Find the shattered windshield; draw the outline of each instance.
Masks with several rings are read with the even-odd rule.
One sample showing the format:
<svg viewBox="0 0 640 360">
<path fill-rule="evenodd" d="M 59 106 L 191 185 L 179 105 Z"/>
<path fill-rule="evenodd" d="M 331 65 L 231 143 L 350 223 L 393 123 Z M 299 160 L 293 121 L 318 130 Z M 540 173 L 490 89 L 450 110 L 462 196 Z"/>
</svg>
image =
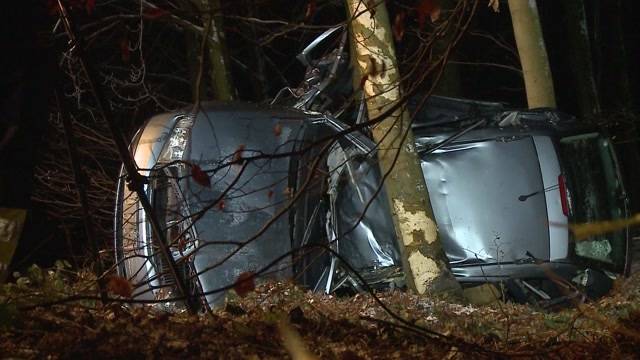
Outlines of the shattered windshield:
<svg viewBox="0 0 640 360">
<path fill-rule="evenodd" d="M 563 138 L 560 142 L 560 149 L 567 186 L 570 208 L 570 223 L 586 223 L 600 221 L 620 219 L 625 217 L 625 209 L 622 199 L 623 189 L 611 143 L 608 139 L 596 133 L 592 133 Z M 615 269 L 619 269 L 624 266 L 626 253 L 626 230 L 593 236 L 585 240 L 573 241 L 575 255 L 581 258 L 606 264 Z"/>
</svg>

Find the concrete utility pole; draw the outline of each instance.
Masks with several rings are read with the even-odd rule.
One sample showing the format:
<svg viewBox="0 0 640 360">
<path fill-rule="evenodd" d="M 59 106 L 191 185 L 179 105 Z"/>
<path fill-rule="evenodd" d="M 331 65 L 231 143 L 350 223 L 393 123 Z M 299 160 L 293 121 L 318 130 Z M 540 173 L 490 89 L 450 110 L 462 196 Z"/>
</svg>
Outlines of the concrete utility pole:
<svg viewBox="0 0 640 360">
<path fill-rule="evenodd" d="M 508 4 L 512 19 L 515 37 L 524 77 L 527 99 L 529 108 L 547 107 L 556 108 L 556 103 L 553 82 L 541 27 L 537 6 L 535 0 L 508 0 Z"/>
<path fill-rule="evenodd" d="M 384 185 L 391 206 L 408 287 L 420 294 L 449 294 L 461 297 L 461 288 L 449 270 L 448 261 L 441 245 L 421 167 L 419 158 L 415 151 L 413 136 L 410 130 L 410 120 L 407 112 L 399 109 L 372 129 L 373 138 L 379 145 L 378 157 L 382 173 L 391 172 Z M 362 85 L 365 95 L 369 118 L 374 119 L 398 102 L 401 98 L 398 69 L 388 15 L 384 2 L 376 1 L 346 0 L 351 23 L 352 41 L 352 59 L 355 70 L 354 86 Z"/>
</svg>

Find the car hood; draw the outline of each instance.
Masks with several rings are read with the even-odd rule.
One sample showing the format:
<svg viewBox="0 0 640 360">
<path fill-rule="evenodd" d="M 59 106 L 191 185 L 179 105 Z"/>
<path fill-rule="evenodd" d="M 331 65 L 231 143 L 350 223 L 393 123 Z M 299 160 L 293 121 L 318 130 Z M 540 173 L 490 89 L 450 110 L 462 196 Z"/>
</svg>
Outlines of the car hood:
<svg viewBox="0 0 640 360">
<path fill-rule="evenodd" d="M 501 138 L 452 144 L 422 157 L 422 167 L 436 220 L 445 250 L 453 267 L 483 263 L 511 262 L 530 257 L 527 252 L 539 259 L 549 259 L 549 238 L 547 213 L 540 167 L 534 141 L 529 135 L 507 139 Z M 523 201 L 519 200 L 520 196 L 539 192 Z"/>
<path fill-rule="evenodd" d="M 287 257 L 276 264 L 272 262 L 290 251 L 289 218 L 285 213 L 292 195 L 289 191 L 289 180 L 290 152 L 295 148 L 305 117 L 300 113 L 254 107 L 214 104 L 208 104 L 195 120 L 184 158 L 191 163 L 198 164 L 203 170 L 220 169 L 210 173 L 210 187 L 199 185 L 193 177 L 186 178 L 182 187 L 191 212 L 196 213 L 215 203 L 214 208 L 207 210 L 195 225 L 200 248 L 193 260 L 195 269 L 200 274 L 201 289 L 206 293 L 234 283 L 243 272 L 257 272 L 269 266 L 271 277 L 290 277 L 290 264 Z M 257 156 L 262 158 L 247 162 L 245 169 L 242 165 L 223 165 L 237 159 Z M 207 294 L 208 304 L 219 304 L 224 297 L 224 293 Z"/>
<path fill-rule="evenodd" d="M 152 118 L 135 137 L 131 147 L 137 164 L 151 180 L 147 187 L 150 199 L 163 219 L 174 213 L 184 217 L 181 221 L 189 231 L 191 239 L 176 256 L 189 260 L 208 303 L 212 306 L 220 305 L 224 298 L 224 293 L 216 290 L 233 284 L 242 273 L 257 272 L 268 267 L 270 277 L 287 278 L 291 276 L 289 257 L 276 261 L 291 251 L 290 220 L 286 213 L 291 197 L 289 185 L 291 152 L 299 146 L 299 138 L 305 122 L 305 115 L 296 111 L 246 104 L 202 103 L 200 112 L 193 116 L 189 111 L 160 115 Z M 136 215 L 137 206 L 134 198 L 123 206 L 123 252 L 118 259 L 125 259 L 125 273 L 144 283 L 146 278 L 154 278 L 155 271 L 151 262 L 145 259 L 147 249 L 151 249 L 150 237 L 137 221 L 144 222 L 142 215 Z M 165 199 L 168 193 L 177 194 L 179 206 Z M 121 198 L 130 199 L 130 190 L 121 186 Z M 244 168 L 240 159 L 249 157 L 260 157 L 247 162 Z M 177 173 L 162 173 L 165 169 L 177 168 Z M 146 284 L 141 289 L 141 293 L 150 293 Z M 153 286 L 158 286 L 158 280 L 152 280 Z"/>
</svg>

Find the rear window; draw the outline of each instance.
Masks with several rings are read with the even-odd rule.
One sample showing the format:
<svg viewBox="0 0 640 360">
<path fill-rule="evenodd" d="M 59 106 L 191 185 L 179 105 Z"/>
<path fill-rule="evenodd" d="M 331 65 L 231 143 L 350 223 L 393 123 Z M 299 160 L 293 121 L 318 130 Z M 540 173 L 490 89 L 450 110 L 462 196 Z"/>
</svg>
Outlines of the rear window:
<svg viewBox="0 0 640 360">
<path fill-rule="evenodd" d="M 560 139 L 560 149 L 563 172 L 566 180 L 570 209 L 570 215 L 569 219 L 571 223 L 586 223 L 599 221 L 620 219 L 626 217 L 626 209 L 622 197 L 624 193 L 611 142 L 605 137 L 597 133 L 589 133 Z M 624 269 L 626 257 L 626 230 L 594 236 L 588 239 L 578 241 L 572 240 L 572 245 L 575 256 L 590 263 L 594 262 L 605 268 L 620 272 Z"/>
</svg>

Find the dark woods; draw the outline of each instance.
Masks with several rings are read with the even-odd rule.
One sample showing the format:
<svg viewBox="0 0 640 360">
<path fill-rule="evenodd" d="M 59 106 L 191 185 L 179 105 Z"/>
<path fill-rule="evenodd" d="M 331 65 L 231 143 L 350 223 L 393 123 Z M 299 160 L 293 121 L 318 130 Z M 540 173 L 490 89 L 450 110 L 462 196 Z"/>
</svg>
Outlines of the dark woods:
<svg viewBox="0 0 640 360">
<path fill-rule="evenodd" d="M 283 86 L 297 87 L 306 70 L 294 57 L 314 37 L 329 26 L 344 22 L 347 14 L 342 1 L 193 1 L 187 0 L 135 1 L 68 0 L 88 57 L 98 71 L 100 85 L 123 133 L 128 137 L 151 115 L 189 105 L 197 98 L 205 100 L 220 98 L 220 65 L 208 54 L 214 47 L 224 55 L 230 93 L 237 101 L 268 102 Z M 112 241 L 113 198 L 119 163 L 112 143 L 89 95 L 85 80 L 69 51 L 60 26 L 52 33 L 57 18 L 52 1 L 16 1 L 1 10 L 3 56 L 0 118 L 1 206 L 28 208 L 27 223 L 13 267 L 19 268 L 34 262 L 50 264 L 56 259 L 68 258 L 83 266 L 87 247 L 70 164 L 62 134 L 61 122 L 51 96 L 56 80 L 62 86 L 65 97 L 63 104 L 72 114 L 81 160 L 87 174 L 88 194 L 100 243 L 107 249 Z M 625 148 L 623 164 L 637 163 L 637 116 L 640 105 L 640 36 L 639 25 L 640 4 L 631 0 L 601 0 L 567 1 L 543 0 L 538 3 L 560 110 L 611 129 Z M 493 13 L 482 0 L 471 26 L 455 50 L 439 86 L 438 94 L 481 100 L 502 101 L 518 107 L 526 106 L 522 76 L 506 2 L 500 2 L 500 13 Z M 456 4 L 453 0 L 386 1 L 397 37 L 395 45 L 403 74 L 414 68 L 413 57 L 425 38 Z M 202 45 L 202 33 L 216 31 L 224 41 Z M 207 29 L 206 19 L 215 19 L 215 29 Z M 427 86 L 405 78 L 406 86 Z M 433 6 L 440 6 L 440 19 L 434 16 Z M 632 170 L 628 179 L 637 180 L 639 176 Z M 437 54 L 440 44 L 429 50 Z"/>
</svg>

